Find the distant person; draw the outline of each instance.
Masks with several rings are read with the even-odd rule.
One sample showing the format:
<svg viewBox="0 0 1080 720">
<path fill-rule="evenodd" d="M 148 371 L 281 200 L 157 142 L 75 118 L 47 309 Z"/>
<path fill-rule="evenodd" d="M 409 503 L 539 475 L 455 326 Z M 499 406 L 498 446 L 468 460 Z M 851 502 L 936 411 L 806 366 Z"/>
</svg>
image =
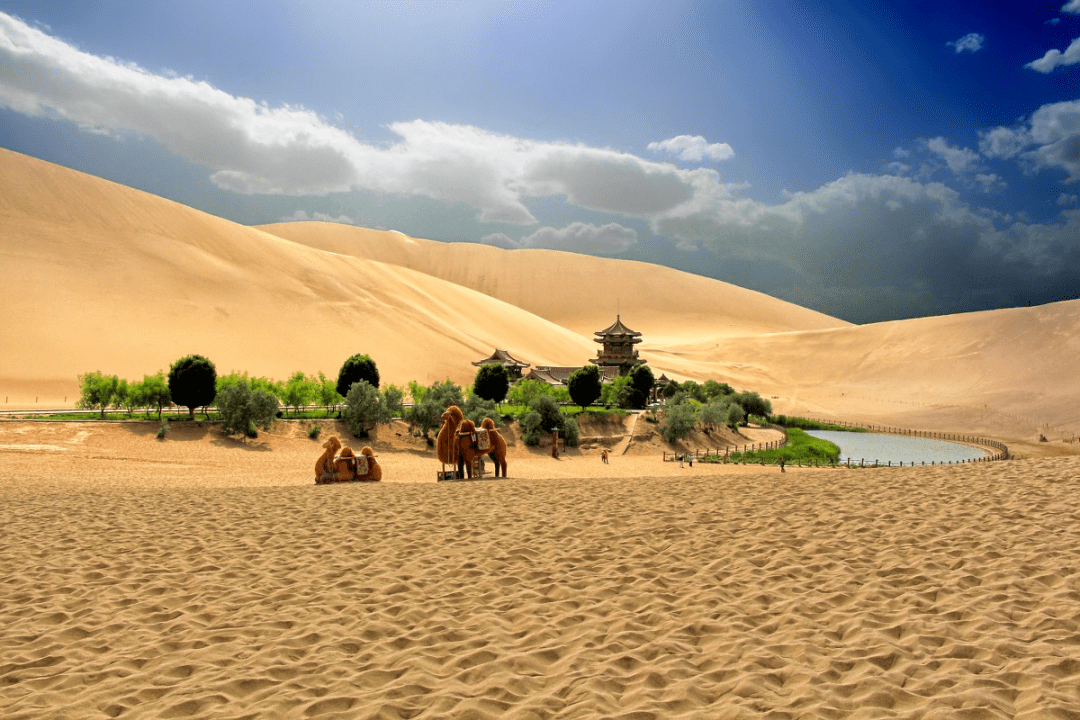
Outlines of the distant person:
<svg viewBox="0 0 1080 720">
<path fill-rule="evenodd" d="M 693 467 L 694 459 L 694 454 L 692 453 L 688 455 L 688 459 L 689 467 L 691 468 Z"/>
<path fill-rule="evenodd" d="M 785 460 L 784 456 L 781 456 L 779 463 L 780 469 L 782 473 L 786 472 L 785 469 Z"/>
<path fill-rule="evenodd" d="M 602 461 L 604 464 L 608 464 L 608 452 L 606 449 L 602 449 L 601 456 Z"/>
<path fill-rule="evenodd" d="M 684 462 L 684 458 L 683 454 L 679 454 L 678 458 L 679 458 L 680 469 L 684 467 L 683 462 Z"/>
</svg>

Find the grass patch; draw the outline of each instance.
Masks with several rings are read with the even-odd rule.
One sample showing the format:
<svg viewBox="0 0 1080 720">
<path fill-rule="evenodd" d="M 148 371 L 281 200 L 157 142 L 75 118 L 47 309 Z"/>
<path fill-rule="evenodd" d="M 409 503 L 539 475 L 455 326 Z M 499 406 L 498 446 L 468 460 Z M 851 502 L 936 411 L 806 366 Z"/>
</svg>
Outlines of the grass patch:
<svg viewBox="0 0 1080 720">
<path fill-rule="evenodd" d="M 845 426 L 829 423 L 825 423 L 810 419 L 792 416 L 779 415 L 775 418 L 776 423 L 787 428 L 795 428 L 806 430 L 838 431 L 847 432 L 867 432 L 866 428 Z"/>
<path fill-rule="evenodd" d="M 764 459 L 765 464 L 778 464 L 782 456 L 787 464 L 834 464 L 839 461 L 840 451 L 838 446 L 830 442 L 811 437 L 798 428 L 788 428 L 788 443 L 780 448 L 742 452 L 734 452 L 725 458 L 721 456 L 712 456 L 701 458 L 698 462 L 736 462 L 759 463 Z"/>
</svg>

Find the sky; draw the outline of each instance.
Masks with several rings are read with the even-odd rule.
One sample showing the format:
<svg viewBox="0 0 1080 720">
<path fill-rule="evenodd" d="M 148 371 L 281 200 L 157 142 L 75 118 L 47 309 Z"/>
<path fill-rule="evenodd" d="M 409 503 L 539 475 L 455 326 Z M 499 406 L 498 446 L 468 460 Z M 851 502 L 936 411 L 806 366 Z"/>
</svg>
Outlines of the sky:
<svg viewBox="0 0 1080 720">
<path fill-rule="evenodd" d="M 1080 296 L 1080 0 L 1041 3 L 937 2 L 572 1 L 345 1 L 27 2 L 0 0 L 0 147 L 90 173 L 245 224 L 311 219 L 395 230 L 416 237 L 517 248 L 547 248 L 661 264 L 730 282 L 858 323 L 1048 303 Z"/>
</svg>

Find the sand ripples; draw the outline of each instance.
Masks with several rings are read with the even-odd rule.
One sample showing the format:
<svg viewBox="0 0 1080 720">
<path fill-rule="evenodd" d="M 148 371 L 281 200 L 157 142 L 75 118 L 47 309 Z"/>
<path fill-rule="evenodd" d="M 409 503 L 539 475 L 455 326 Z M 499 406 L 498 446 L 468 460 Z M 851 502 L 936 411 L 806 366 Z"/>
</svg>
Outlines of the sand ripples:
<svg viewBox="0 0 1080 720">
<path fill-rule="evenodd" d="M 1080 515 L 1075 508 L 1079 463 L 1066 458 L 933 470 L 797 473 L 645 481 L 563 480 L 457 485 L 396 485 L 108 492 L 25 492 L 4 485 L 0 561 L 0 714 L 7 718 L 416 718 L 750 718 L 955 718 L 1076 717 L 1080 710 Z"/>
</svg>

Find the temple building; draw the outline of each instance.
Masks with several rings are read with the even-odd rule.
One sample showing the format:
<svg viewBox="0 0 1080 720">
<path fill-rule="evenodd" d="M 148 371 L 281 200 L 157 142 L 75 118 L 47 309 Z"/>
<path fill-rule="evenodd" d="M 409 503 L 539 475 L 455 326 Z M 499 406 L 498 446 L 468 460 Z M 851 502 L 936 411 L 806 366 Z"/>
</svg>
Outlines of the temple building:
<svg viewBox="0 0 1080 720">
<path fill-rule="evenodd" d="M 627 328 L 621 321 L 621 317 L 617 315 L 616 322 L 604 330 L 596 331 L 594 341 L 603 345 L 596 358 L 589 360 L 594 364 L 600 366 L 602 370 L 607 367 L 617 368 L 619 376 L 628 374 L 635 365 L 644 364 L 648 361 L 640 359 L 638 352 L 633 346 L 641 342 L 641 333 Z"/>
<path fill-rule="evenodd" d="M 637 350 L 634 346 L 642 342 L 641 333 L 628 328 L 621 322 L 621 318 L 618 314 L 615 323 L 603 330 L 594 332 L 594 341 L 603 345 L 596 357 L 588 361 L 599 367 L 602 382 L 610 382 L 618 376 L 629 374 L 633 367 L 648 362 L 639 357 Z M 496 349 L 490 357 L 471 363 L 477 367 L 493 363 L 504 365 L 512 383 L 520 379 L 531 379 L 540 380 L 551 385 L 566 385 L 570 375 L 582 366 L 553 366 L 539 365 L 524 373 L 531 365 L 514 358 L 505 350 Z"/>
<path fill-rule="evenodd" d="M 492 355 L 485 359 L 470 363 L 478 368 L 490 364 L 499 364 L 504 366 L 507 371 L 507 375 L 511 382 L 520 379 L 524 370 L 530 366 L 530 364 L 518 360 L 510 355 L 507 351 L 496 348 Z"/>
</svg>

